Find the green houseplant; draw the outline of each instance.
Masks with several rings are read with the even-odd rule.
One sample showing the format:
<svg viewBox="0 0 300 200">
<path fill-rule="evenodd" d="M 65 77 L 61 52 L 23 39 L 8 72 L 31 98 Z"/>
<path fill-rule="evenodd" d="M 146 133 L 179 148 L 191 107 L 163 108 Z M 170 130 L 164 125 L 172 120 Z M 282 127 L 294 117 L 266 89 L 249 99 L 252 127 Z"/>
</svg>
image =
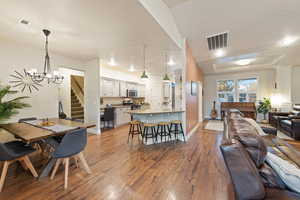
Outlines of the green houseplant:
<svg viewBox="0 0 300 200">
<path fill-rule="evenodd" d="M 271 102 L 269 98 L 264 98 L 261 102 L 260 100 L 257 110 L 257 112 L 263 114 L 264 117 L 263 120 L 266 121 L 266 115 L 271 109 Z"/>
<path fill-rule="evenodd" d="M 26 103 L 24 103 L 20 100 L 22 100 L 30 97 L 24 96 L 9 99 L 9 97 L 7 96 L 18 93 L 16 92 L 18 91 L 11 90 L 11 87 L 9 86 L 0 86 L 0 123 L 2 123 L 7 120 L 9 119 L 14 115 L 18 114 L 18 110 L 22 109 L 26 107 L 30 107 L 30 105 Z"/>
</svg>

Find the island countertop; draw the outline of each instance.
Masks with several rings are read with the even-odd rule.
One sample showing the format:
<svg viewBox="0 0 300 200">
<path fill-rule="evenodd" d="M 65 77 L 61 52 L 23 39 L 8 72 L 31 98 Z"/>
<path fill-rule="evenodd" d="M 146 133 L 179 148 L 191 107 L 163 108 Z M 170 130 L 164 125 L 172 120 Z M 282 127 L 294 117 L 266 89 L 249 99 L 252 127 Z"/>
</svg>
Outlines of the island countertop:
<svg viewBox="0 0 300 200">
<path fill-rule="evenodd" d="M 132 110 L 127 112 L 130 114 L 146 115 L 149 114 L 156 114 L 171 113 L 181 113 L 185 112 L 184 110 L 168 109 L 147 109 L 143 110 Z"/>
</svg>

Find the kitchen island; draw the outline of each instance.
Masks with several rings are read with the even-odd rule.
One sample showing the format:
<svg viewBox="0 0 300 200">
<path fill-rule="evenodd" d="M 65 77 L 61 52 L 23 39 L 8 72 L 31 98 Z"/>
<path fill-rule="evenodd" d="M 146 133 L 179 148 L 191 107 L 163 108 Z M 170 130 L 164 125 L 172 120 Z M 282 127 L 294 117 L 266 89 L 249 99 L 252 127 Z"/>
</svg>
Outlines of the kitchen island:
<svg viewBox="0 0 300 200">
<path fill-rule="evenodd" d="M 178 123 L 179 120 L 180 125 L 180 121 L 183 121 L 183 113 L 186 112 L 182 110 L 166 109 L 147 109 L 145 110 L 134 110 L 127 112 L 131 115 L 133 120 L 136 120 L 142 122 L 142 124 L 154 124 L 155 128 L 155 132 L 156 131 L 160 130 L 159 129 L 157 125 L 162 122 L 167 122 L 166 126 L 170 127 L 166 129 L 170 131 L 171 125 L 169 124 Z M 143 143 L 147 145 L 155 143 L 160 143 L 178 139 L 182 141 L 185 141 L 184 136 L 180 134 L 175 136 L 173 132 L 171 132 L 171 136 L 166 139 L 162 139 L 162 137 L 158 135 L 157 136 L 155 140 L 153 139 L 145 142 Z M 172 127 L 175 128 L 175 125 Z M 155 133 L 158 134 L 157 132 Z"/>
<path fill-rule="evenodd" d="M 175 120 L 182 120 L 184 111 L 183 110 L 167 109 L 148 109 L 144 110 L 134 110 L 127 112 L 132 115 L 132 119 L 135 120 L 137 120 L 144 123 L 150 123 L 169 122 Z"/>
</svg>

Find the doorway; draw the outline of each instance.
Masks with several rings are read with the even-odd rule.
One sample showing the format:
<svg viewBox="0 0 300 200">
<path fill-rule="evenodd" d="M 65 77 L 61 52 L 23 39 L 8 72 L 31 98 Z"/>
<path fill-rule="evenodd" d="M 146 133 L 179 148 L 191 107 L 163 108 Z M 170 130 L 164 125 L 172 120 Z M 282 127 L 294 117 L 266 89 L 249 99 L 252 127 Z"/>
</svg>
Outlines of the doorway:
<svg viewBox="0 0 300 200">
<path fill-rule="evenodd" d="M 75 75 L 71 75 L 71 85 L 70 89 L 71 97 L 71 118 L 76 120 L 80 120 L 84 121 L 84 77 L 82 76 Z"/>
</svg>

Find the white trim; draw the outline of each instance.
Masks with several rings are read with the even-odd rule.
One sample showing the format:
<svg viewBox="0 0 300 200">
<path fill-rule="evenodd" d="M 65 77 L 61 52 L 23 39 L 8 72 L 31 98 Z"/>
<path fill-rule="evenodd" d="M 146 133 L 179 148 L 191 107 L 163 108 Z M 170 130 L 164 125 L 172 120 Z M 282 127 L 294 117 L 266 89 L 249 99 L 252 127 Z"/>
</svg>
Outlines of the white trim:
<svg viewBox="0 0 300 200">
<path fill-rule="evenodd" d="M 191 136 L 197 131 L 201 123 L 197 123 L 195 127 L 186 135 L 185 134 L 186 137 L 187 142 Z"/>
</svg>

